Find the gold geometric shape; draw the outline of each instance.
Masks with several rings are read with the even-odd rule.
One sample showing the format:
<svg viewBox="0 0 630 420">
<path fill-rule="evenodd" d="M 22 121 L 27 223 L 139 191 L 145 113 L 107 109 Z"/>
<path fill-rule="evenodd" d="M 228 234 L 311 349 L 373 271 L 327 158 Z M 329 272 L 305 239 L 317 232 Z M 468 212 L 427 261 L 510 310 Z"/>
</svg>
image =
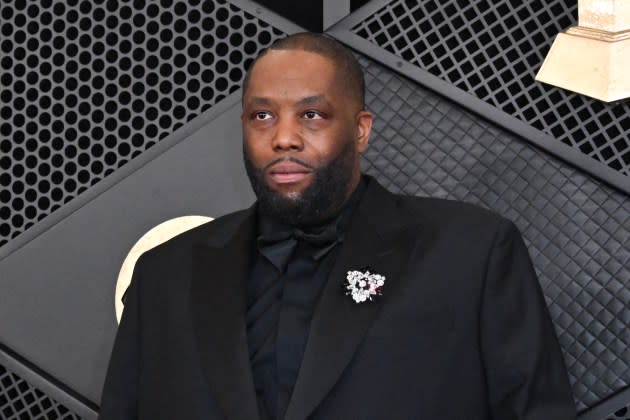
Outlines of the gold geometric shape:
<svg viewBox="0 0 630 420">
<path fill-rule="evenodd" d="M 579 26 L 596 29 L 609 32 L 620 32 L 630 29 L 630 1 L 626 0 L 578 0 L 578 12 Z"/>
<path fill-rule="evenodd" d="M 622 100 L 630 97 L 630 77 L 628 71 L 630 67 L 630 0 L 579 0 L 579 25 L 570 28 L 557 36 L 541 68 L 536 76 L 536 80 L 595 98 L 607 102 Z"/>
<path fill-rule="evenodd" d="M 213 218 L 204 216 L 183 216 L 168 220 L 152 228 L 139 239 L 130 250 L 121 267 L 116 284 L 115 295 L 115 311 L 118 324 L 119 323 L 124 309 L 122 298 L 130 284 L 134 268 L 138 259 L 143 253 L 168 240 L 188 230 L 213 220 Z"/>
</svg>

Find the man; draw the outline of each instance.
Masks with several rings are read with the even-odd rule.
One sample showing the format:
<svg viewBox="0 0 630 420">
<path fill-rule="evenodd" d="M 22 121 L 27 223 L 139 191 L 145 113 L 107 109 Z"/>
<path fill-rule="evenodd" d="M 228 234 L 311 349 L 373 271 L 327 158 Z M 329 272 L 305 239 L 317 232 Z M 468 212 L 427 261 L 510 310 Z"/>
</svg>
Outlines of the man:
<svg viewBox="0 0 630 420">
<path fill-rule="evenodd" d="M 296 34 L 274 44 L 253 62 L 243 88 L 243 148 L 246 169 L 258 199 L 252 208 L 230 214 L 181 235 L 143 255 L 137 265 L 111 359 L 102 400 L 101 419 L 485 419 L 569 420 L 576 416 L 560 349 L 525 247 L 513 223 L 470 205 L 442 200 L 397 196 L 385 191 L 374 179 L 360 175 L 360 156 L 368 144 L 373 116 L 364 109 L 362 70 L 350 52 L 324 35 Z"/>
</svg>

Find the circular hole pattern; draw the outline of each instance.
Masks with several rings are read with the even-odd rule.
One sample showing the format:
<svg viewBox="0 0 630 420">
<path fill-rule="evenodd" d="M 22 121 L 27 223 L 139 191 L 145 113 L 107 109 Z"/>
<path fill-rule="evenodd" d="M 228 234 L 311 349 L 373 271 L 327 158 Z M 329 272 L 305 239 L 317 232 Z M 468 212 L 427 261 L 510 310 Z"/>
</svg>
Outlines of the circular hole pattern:
<svg viewBox="0 0 630 420">
<path fill-rule="evenodd" d="M 239 88 L 247 67 L 257 53 L 284 34 L 250 14 L 221 0 L 211 1 L 186 1 L 136 2 L 97 1 L 44 2 L 20 8 L 21 2 L 3 4 L 0 43 L 1 70 L 0 87 L 0 247 L 16 236 L 170 134 Z"/>
</svg>

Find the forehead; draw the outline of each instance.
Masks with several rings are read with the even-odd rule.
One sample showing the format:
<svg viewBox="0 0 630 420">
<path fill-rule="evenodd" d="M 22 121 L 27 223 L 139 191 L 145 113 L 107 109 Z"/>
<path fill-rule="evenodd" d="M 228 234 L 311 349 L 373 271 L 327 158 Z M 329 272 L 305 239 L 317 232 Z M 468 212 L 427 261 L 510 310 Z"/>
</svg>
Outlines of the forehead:
<svg viewBox="0 0 630 420">
<path fill-rule="evenodd" d="M 248 87 L 245 97 L 255 96 L 260 97 L 281 97 L 299 95 L 323 94 L 327 96 L 334 96 L 335 92 L 340 90 L 334 86 L 337 79 L 337 68 L 332 60 L 316 53 L 300 50 L 270 50 L 257 61 L 251 73 Z"/>
</svg>

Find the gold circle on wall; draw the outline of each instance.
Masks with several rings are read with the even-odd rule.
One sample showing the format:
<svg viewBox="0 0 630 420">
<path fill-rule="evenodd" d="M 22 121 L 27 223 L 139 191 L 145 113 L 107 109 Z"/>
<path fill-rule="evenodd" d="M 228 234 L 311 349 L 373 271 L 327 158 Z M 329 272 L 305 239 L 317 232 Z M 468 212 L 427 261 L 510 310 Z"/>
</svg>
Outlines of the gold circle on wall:
<svg viewBox="0 0 630 420">
<path fill-rule="evenodd" d="M 168 240 L 186 231 L 213 220 L 213 218 L 205 216 L 183 216 L 168 220 L 152 228 L 139 239 L 134 245 L 129 252 L 123 263 L 118 276 L 115 292 L 115 311 L 118 324 L 119 323 L 124 309 L 122 298 L 130 283 L 135 265 L 138 259 L 143 253 Z"/>
</svg>

